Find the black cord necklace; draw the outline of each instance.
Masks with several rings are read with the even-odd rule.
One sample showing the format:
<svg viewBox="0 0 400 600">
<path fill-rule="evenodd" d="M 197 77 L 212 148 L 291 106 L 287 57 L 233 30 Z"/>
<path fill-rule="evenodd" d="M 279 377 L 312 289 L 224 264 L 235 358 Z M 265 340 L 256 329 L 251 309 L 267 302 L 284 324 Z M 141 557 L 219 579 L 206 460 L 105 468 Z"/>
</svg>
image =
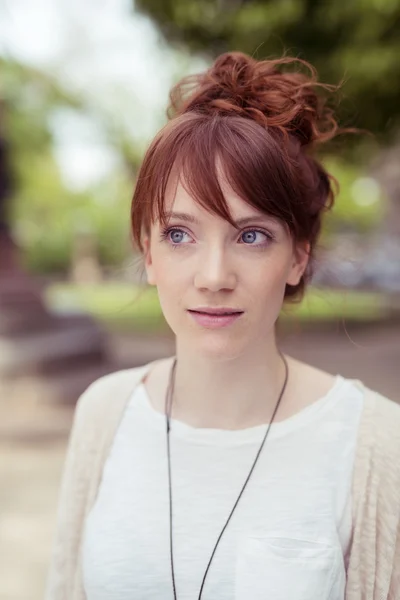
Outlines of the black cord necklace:
<svg viewBox="0 0 400 600">
<path fill-rule="evenodd" d="M 169 490 L 169 510 L 170 532 L 170 550 L 171 570 L 174 599 L 177 600 L 173 552 L 173 521 L 172 498 L 171 468 L 170 445 L 170 423 L 174 386 L 175 382 L 176 358 L 175 358 L 170 374 L 169 382 L 166 395 L 165 406 L 167 441 L 168 472 Z M 221 538 L 227 527 L 252 474 L 264 445 L 278 409 L 288 381 L 288 364 L 283 354 L 279 352 L 285 365 L 285 379 L 271 418 L 260 446 L 254 461 L 235 503 L 219 535 L 208 563 L 203 578 L 199 593 L 198 600 L 201 600 L 202 593 L 207 575 L 213 558 Z"/>
</svg>

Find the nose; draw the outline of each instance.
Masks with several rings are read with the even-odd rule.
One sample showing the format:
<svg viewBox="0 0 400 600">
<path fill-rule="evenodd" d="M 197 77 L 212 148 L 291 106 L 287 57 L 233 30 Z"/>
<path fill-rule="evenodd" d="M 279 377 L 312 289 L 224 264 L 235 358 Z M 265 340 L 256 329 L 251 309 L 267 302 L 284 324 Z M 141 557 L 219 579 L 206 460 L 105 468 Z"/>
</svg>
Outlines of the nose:
<svg viewBox="0 0 400 600">
<path fill-rule="evenodd" d="M 235 289 L 237 277 L 231 266 L 227 256 L 223 249 L 214 247 L 199 255 L 199 261 L 194 280 L 195 287 L 200 290 L 202 289 L 210 291 L 217 292 L 223 289 Z"/>
</svg>

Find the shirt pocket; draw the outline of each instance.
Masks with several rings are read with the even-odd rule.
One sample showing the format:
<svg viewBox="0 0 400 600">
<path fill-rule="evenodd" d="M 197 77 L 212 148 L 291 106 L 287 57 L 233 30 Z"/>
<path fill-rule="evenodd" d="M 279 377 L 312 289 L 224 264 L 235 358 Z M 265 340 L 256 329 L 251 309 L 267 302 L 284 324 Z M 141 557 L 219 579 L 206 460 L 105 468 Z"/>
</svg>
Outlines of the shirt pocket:
<svg viewBox="0 0 400 600">
<path fill-rule="evenodd" d="M 298 600 L 343 600 L 345 584 L 343 572 L 341 568 L 341 549 L 337 546 L 324 541 L 319 541 L 274 535 L 259 537 L 247 537 L 240 545 L 237 556 L 235 584 L 235 600 Z"/>
</svg>

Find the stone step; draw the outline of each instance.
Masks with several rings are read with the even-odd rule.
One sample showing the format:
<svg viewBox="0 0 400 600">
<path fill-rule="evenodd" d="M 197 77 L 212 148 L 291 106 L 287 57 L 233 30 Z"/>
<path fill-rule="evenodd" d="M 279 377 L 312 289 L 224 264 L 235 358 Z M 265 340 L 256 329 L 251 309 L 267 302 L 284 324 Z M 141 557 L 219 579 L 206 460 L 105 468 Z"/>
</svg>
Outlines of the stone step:
<svg viewBox="0 0 400 600">
<path fill-rule="evenodd" d="M 0 336 L 13 337 L 19 335 L 24 335 L 28 333 L 40 331 L 50 326 L 54 319 L 48 313 L 40 310 L 33 310 L 31 306 L 27 307 L 27 310 L 23 310 L 19 306 L 17 310 L 6 309 L 2 306 L 0 309 Z"/>
<path fill-rule="evenodd" d="M 63 365 L 67 366 L 68 362 L 81 361 L 87 359 L 100 361 L 106 352 L 106 345 L 105 336 L 100 326 L 91 318 L 85 315 L 59 316 L 53 316 L 46 326 L 37 331 L 18 331 L 11 335 L 0 335 L 0 377 L 11 378 L 33 373 L 51 371 L 57 365 Z"/>
</svg>

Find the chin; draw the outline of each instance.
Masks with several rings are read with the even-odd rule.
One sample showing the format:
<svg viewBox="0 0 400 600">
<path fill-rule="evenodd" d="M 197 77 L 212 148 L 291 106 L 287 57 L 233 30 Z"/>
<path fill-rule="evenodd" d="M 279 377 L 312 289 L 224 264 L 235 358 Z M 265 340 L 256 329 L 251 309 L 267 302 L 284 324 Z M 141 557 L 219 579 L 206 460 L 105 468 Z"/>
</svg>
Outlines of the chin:
<svg viewBox="0 0 400 600">
<path fill-rule="evenodd" d="M 233 335 L 226 335 L 221 331 L 217 331 L 204 330 L 195 334 L 191 333 L 190 337 L 187 336 L 183 345 L 191 348 L 193 353 L 200 355 L 202 358 L 206 358 L 217 362 L 221 362 L 233 360 L 244 354 L 251 341 L 248 337 L 239 334 Z"/>
</svg>

